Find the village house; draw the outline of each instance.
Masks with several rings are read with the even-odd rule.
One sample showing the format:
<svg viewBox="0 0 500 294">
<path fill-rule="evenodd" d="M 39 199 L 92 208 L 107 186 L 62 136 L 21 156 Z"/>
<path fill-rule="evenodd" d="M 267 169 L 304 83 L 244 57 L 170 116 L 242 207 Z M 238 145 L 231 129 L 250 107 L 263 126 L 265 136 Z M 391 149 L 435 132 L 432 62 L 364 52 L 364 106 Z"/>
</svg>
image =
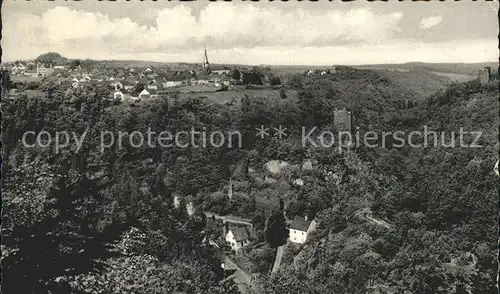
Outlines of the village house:
<svg viewBox="0 0 500 294">
<path fill-rule="evenodd" d="M 49 65 L 48 69 L 43 63 L 39 66 L 37 66 L 38 76 L 45 77 L 49 76 L 54 73 L 54 68 L 52 68 L 52 64 L 49 64 Z"/>
<path fill-rule="evenodd" d="M 236 227 L 229 228 L 226 235 L 225 239 L 226 241 L 230 246 L 233 251 L 237 252 L 240 248 L 249 244 L 249 235 L 245 226 L 234 226 Z"/>
<path fill-rule="evenodd" d="M 136 84 L 133 80 L 129 79 L 126 79 L 121 82 L 123 87 L 122 89 L 126 91 L 132 91 L 134 88 Z"/>
<path fill-rule="evenodd" d="M 230 73 L 230 69 L 224 66 L 214 68 L 213 65 L 210 69 L 210 70 L 212 74 L 221 75 L 226 75 Z"/>
<path fill-rule="evenodd" d="M 223 85 L 228 86 L 231 84 L 231 78 L 227 76 L 225 76 L 220 79 L 220 83 Z"/>
<path fill-rule="evenodd" d="M 54 69 L 50 66 L 49 68 L 46 68 L 44 64 L 37 64 L 37 65 L 36 69 L 34 69 L 28 70 L 24 72 L 24 75 L 32 77 L 46 77 L 51 75 L 54 73 Z"/>
<path fill-rule="evenodd" d="M 122 89 L 123 89 L 123 84 L 119 81 L 115 81 L 111 83 L 110 82 L 110 86 L 114 88 L 116 90 L 114 91 L 118 91 Z"/>
<path fill-rule="evenodd" d="M 316 226 L 316 222 L 314 220 L 310 221 L 308 221 L 307 217 L 297 216 L 295 216 L 295 217 L 289 228 L 289 237 L 290 241 L 295 242 L 293 243 L 301 244 L 305 243 L 309 234 L 314 230 Z"/>
<path fill-rule="evenodd" d="M 146 89 L 145 89 L 139 93 L 139 99 L 155 98 L 158 97 L 157 91 L 153 89 L 148 90 Z"/>
<path fill-rule="evenodd" d="M 66 68 L 62 65 L 57 65 L 52 67 L 56 70 L 63 70 Z"/>
<path fill-rule="evenodd" d="M 216 87 L 220 87 L 221 83 L 220 85 L 221 79 L 218 77 L 213 77 L 209 80 L 209 84 Z"/>
<path fill-rule="evenodd" d="M 160 83 L 159 83 L 154 80 L 153 81 L 149 83 L 146 87 L 148 90 L 158 90 Z"/>
<path fill-rule="evenodd" d="M 196 82 L 196 84 L 200 85 L 204 85 L 208 84 L 210 79 L 209 76 L 205 75 L 201 75 L 199 76 L 198 77 L 198 78 Z"/>
<path fill-rule="evenodd" d="M 179 86 L 186 85 L 186 82 L 184 81 L 167 81 L 161 84 L 164 86 L 162 87 L 167 88 L 177 87 Z"/>
<path fill-rule="evenodd" d="M 14 64 L 12 68 L 11 69 L 11 73 L 15 75 L 18 74 L 22 74 L 28 69 L 21 63 L 17 63 L 19 64 Z"/>
<path fill-rule="evenodd" d="M 150 92 L 145 89 L 143 89 L 139 94 L 139 99 L 145 99 L 150 98 Z"/>
<path fill-rule="evenodd" d="M 119 99 L 120 101 L 124 101 L 124 94 L 120 91 L 115 91 L 113 95 L 114 99 Z"/>
</svg>

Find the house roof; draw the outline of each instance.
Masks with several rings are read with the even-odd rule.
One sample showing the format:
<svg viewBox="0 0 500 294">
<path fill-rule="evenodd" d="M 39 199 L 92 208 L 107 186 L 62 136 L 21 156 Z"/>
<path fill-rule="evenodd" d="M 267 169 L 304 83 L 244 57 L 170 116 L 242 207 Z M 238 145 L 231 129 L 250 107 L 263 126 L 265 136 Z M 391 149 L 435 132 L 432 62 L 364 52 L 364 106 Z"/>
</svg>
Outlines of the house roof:
<svg viewBox="0 0 500 294">
<path fill-rule="evenodd" d="M 311 223 L 311 221 L 306 221 L 304 217 L 300 216 L 295 216 L 292 223 L 291 222 L 290 228 L 296 230 L 307 232 L 308 229 Z"/>
<path fill-rule="evenodd" d="M 199 80 L 207 80 L 207 82 L 210 78 L 210 76 L 208 75 L 198 75 L 197 78 Z"/>
<path fill-rule="evenodd" d="M 210 70 L 214 71 L 215 70 L 219 71 L 222 70 L 229 70 L 231 69 L 223 65 L 211 65 L 210 68 Z"/>
<path fill-rule="evenodd" d="M 122 85 L 127 86 L 133 86 L 135 85 L 135 81 L 130 79 L 126 79 L 122 81 Z"/>
<path fill-rule="evenodd" d="M 248 240 L 249 238 L 248 232 L 244 226 L 237 226 L 239 227 L 234 227 L 230 229 L 234 237 L 234 238 L 237 242 L 244 241 Z"/>
<path fill-rule="evenodd" d="M 150 95 L 150 92 L 148 90 L 144 89 L 138 94 L 141 95 Z"/>
</svg>

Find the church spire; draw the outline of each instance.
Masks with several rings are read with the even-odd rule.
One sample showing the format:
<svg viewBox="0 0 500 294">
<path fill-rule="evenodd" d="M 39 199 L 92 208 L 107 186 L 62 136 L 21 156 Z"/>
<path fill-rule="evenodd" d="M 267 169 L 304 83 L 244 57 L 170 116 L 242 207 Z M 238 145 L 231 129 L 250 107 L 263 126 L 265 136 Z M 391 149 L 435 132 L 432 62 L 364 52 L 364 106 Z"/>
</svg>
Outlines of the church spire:
<svg viewBox="0 0 500 294">
<path fill-rule="evenodd" d="M 207 52 L 206 45 L 205 47 L 203 61 L 202 65 L 205 69 L 205 67 L 209 68 L 209 64 Z"/>
</svg>

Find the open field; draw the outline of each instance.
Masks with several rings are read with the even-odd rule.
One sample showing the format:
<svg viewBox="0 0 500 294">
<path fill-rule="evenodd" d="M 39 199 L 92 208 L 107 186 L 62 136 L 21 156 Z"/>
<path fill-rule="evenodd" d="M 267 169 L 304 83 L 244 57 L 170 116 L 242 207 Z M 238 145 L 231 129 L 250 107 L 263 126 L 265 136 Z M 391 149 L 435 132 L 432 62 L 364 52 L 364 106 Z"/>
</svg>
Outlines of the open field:
<svg viewBox="0 0 500 294">
<path fill-rule="evenodd" d="M 498 62 L 467 63 L 433 63 L 413 62 L 408 63 L 398 64 L 387 64 L 365 65 L 353 66 L 357 68 L 376 69 L 395 69 L 418 70 L 422 70 L 431 72 L 452 73 L 464 75 L 468 75 L 477 76 L 478 70 L 482 69 L 486 66 L 490 66 L 494 72 L 498 69 Z"/>
<path fill-rule="evenodd" d="M 438 75 L 425 71 L 394 70 L 394 69 L 386 70 L 388 69 L 376 69 L 375 71 L 382 75 L 387 77 L 392 81 L 414 92 L 419 96 L 414 98 L 417 100 L 423 99 L 436 92 L 447 85 L 451 84 L 453 80 L 448 77 L 444 75 Z"/>
<path fill-rule="evenodd" d="M 192 98 L 196 97 L 208 99 L 213 102 L 218 103 L 225 103 L 230 101 L 234 99 L 239 100 L 243 99 L 247 94 L 250 98 L 255 97 L 259 97 L 271 100 L 279 100 L 281 99 L 279 90 L 269 89 L 237 89 L 233 90 L 217 92 L 210 92 L 184 93 L 180 92 L 180 98 Z M 298 99 L 298 94 L 296 90 L 290 89 L 286 89 L 287 100 L 294 100 Z"/>
<path fill-rule="evenodd" d="M 22 83 L 29 82 L 38 82 L 42 80 L 44 78 L 40 77 L 33 77 L 21 75 L 14 75 L 10 77 L 13 82 L 24 82 Z"/>
<path fill-rule="evenodd" d="M 216 92 L 218 88 L 213 86 L 205 85 L 191 85 L 187 86 L 183 86 L 175 88 L 172 88 L 175 90 L 180 92 L 181 93 L 199 93 Z"/>
<path fill-rule="evenodd" d="M 477 75 L 470 75 L 453 73 L 437 72 L 431 71 L 430 73 L 440 76 L 449 78 L 451 81 L 460 83 L 469 81 L 474 79 L 477 78 Z"/>
</svg>

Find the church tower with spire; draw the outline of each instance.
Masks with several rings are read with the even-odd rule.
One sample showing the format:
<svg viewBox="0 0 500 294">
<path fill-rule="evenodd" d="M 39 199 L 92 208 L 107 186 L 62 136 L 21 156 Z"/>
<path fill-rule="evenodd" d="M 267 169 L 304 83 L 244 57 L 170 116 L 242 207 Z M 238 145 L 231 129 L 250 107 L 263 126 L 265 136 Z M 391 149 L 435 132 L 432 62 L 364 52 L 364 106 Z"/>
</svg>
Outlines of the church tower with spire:
<svg viewBox="0 0 500 294">
<path fill-rule="evenodd" d="M 209 70 L 210 66 L 208 59 L 207 50 L 205 45 L 204 55 L 203 58 L 202 67 L 204 68 L 208 68 Z"/>
</svg>

